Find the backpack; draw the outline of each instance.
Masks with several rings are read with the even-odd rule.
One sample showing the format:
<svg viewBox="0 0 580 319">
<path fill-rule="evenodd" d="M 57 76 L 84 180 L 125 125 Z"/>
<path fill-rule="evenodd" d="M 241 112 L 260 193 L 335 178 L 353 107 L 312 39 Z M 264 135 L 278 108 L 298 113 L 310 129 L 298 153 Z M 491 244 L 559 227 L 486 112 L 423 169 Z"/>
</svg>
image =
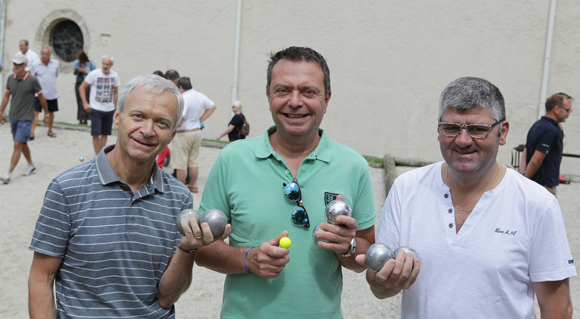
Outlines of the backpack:
<svg viewBox="0 0 580 319">
<path fill-rule="evenodd" d="M 239 132 L 240 135 L 246 137 L 244 136 L 248 136 L 250 132 L 250 126 L 245 117 L 243 114 L 241 114 L 243 118 L 244 122 L 240 131 Z"/>
</svg>

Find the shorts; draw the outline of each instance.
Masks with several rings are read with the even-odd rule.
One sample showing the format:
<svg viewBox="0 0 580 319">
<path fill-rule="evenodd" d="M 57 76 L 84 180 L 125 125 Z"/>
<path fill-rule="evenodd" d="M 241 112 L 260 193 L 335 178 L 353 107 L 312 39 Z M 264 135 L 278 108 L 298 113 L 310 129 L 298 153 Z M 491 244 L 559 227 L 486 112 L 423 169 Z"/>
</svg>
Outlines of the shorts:
<svg viewBox="0 0 580 319">
<path fill-rule="evenodd" d="M 107 112 L 100 111 L 92 109 L 90 113 L 91 127 L 91 136 L 111 135 L 112 131 L 113 117 L 115 110 Z"/>
<path fill-rule="evenodd" d="M 31 131 L 32 121 L 22 120 L 16 120 L 10 119 L 11 129 L 14 141 L 26 144 L 29 139 L 31 135 Z"/>
<path fill-rule="evenodd" d="M 202 139 L 200 130 L 195 131 L 183 132 L 177 132 L 171 144 L 172 145 L 171 152 L 172 162 L 175 169 L 183 170 L 189 167 L 195 168 L 199 166 L 199 151 Z"/>
<path fill-rule="evenodd" d="M 58 100 L 56 99 L 52 99 L 54 100 L 45 100 L 47 101 L 48 111 L 51 113 L 56 112 L 59 110 L 58 107 Z M 42 109 L 39 98 L 37 97 L 35 97 L 35 101 L 34 106 L 36 112 L 42 112 Z"/>
</svg>

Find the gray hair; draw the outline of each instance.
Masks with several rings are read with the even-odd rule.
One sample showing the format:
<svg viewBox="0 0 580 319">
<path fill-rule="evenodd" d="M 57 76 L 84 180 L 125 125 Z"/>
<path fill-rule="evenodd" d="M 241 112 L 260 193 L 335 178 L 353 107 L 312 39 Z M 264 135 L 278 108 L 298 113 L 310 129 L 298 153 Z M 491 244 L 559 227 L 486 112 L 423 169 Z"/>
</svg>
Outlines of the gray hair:
<svg viewBox="0 0 580 319">
<path fill-rule="evenodd" d="M 52 51 L 52 50 L 50 46 L 44 45 L 43 47 L 42 45 L 41 51 L 44 49 L 48 49 L 51 53 Z"/>
<path fill-rule="evenodd" d="M 107 58 L 110 59 L 112 65 L 114 65 L 114 60 L 115 60 L 113 56 L 107 55 L 103 55 L 102 60 L 102 61 Z"/>
<path fill-rule="evenodd" d="M 126 102 L 132 90 L 139 87 L 143 87 L 143 90 L 148 93 L 152 93 L 156 94 L 166 92 L 172 93 L 176 100 L 178 107 L 178 112 L 176 120 L 171 130 L 175 131 L 181 121 L 184 108 L 184 101 L 182 96 L 175 85 L 170 81 L 153 74 L 148 74 L 146 75 L 141 75 L 134 78 L 129 81 L 122 90 L 119 95 L 117 106 L 117 113 L 122 114 Z"/>
<path fill-rule="evenodd" d="M 460 111 L 467 111 L 474 108 L 489 108 L 492 116 L 496 121 L 505 121 L 506 119 L 504 99 L 500 91 L 496 86 L 484 79 L 473 77 L 464 77 L 455 80 L 448 85 L 443 91 L 440 97 L 439 104 L 439 118 L 441 118 L 445 110 L 449 108 L 454 108 Z"/>
</svg>

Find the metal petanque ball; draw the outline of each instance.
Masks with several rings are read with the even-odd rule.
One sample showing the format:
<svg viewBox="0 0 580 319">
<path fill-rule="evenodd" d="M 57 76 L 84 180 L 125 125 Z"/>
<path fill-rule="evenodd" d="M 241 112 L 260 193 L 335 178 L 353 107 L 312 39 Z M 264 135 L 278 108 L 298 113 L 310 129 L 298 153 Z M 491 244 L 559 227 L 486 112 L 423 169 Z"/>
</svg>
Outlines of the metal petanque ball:
<svg viewBox="0 0 580 319">
<path fill-rule="evenodd" d="M 380 243 L 374 243 L 367 249 L 366 254 L 366 263 L 369 268 L 377 273 L 389 259 L 393 259 L 393 253 L 391 249 L 387 245 Z"/>
<path fill-rule="evenodd" d="M 316 235 L 315 233 L 318 231 L 321 231 L 321 228 L 319 226 L 315 226 L 317 227 L 313 230 L 313 238 L 316 244 L 318 244 L 319 241 L 327 242 L 331 242 L 329 240 L 323 239 L 319 239 Z"/>
<path fill-rule="evenodd" d="M 80 156 L 82 157 L 79 157 L 79 159 L 82 163 L 84 161 L 84 157 Z"/>
<path fill-rule="evenodd" d="M 352 216 L 352 212 L 350 206 L 345 202 L 341 200 L 333 200 L 326 206 L 325 211 L 325 217 L 328 223 L 333 224 L 338 224 L 336 220 L 337 216 L 342 215 L 350 217 Z"/>
<path fill-rule="evenodd" d="M 227 218 L 225 214 L 221 210 L 215 209 L 209 209 L 202 215 L 200 224 L 204 222 L 207 222 L 209 226 L 214 237 L 222 235 L 225 230 L 227 223 Z"/>
<path fill-rule="evenodd" d="M 181 224 L 181 219 L 185 218 L 189 226 L 191 227 L 191 224 L 189 218 L 189 213 L 193 213 L 199 226 L 200 224 L 201 215 L 195 210 L 191 209 L 187 209 L 182 211 L 178 214 L 176 221 L 176 225 L 178 230 L 181 234 L 185 236 L 185 232 Z M 201 225 L 200 228 L 201 230 Z"/>
<path fill-rule="evenodd" d="M 393 252 L 393 258 L 396 258 L 399 252 L 400 251 L 402 250 L 406 252 L 410 252 L 413 254 L 413 258 L 416 259 L 420 258 L 419 257 L 418 253 L 413 249 L 407 246 L 402 246 L 398 248 Z"/>
</svg>

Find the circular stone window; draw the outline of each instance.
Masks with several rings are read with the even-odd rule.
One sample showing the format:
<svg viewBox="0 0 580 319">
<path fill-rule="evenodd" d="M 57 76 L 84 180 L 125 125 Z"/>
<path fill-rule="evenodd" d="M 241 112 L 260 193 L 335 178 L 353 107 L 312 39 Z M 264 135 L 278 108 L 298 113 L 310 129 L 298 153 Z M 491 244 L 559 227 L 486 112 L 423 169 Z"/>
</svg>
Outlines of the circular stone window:
<svg viewBox="0 0 580 319">
<path fill-rule="evenodd" d="M 61 59 L 66 62 L 71 62 L 75 61 L 77 51 L 83 48 L 84 43 L 82 31 L 76 23 L 70 20 L 63 20 L 55 25 L 50 33 L 49 44 L 53 49 L 55 54 Z"/>
</svg>

